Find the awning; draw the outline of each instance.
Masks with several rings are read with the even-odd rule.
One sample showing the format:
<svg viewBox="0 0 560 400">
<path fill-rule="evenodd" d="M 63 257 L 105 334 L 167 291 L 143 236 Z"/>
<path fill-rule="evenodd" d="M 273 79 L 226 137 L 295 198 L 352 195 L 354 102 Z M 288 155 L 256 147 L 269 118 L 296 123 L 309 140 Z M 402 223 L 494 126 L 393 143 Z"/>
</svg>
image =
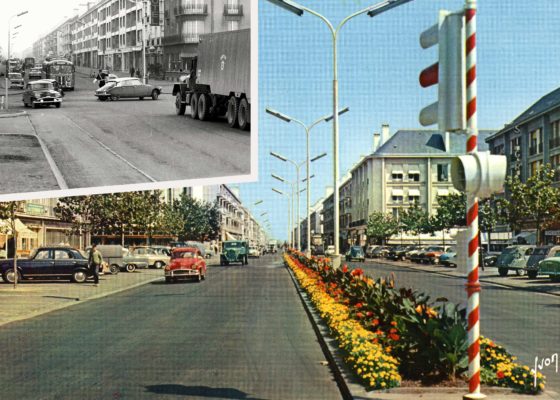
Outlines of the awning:
<svg viewBox="0 0 560 400">
<path fill-rule="evenodd" d="M 395 174 L 401 174 L 402 176 L 403 172 L 402 170 L 395 170 L 390 173 Z"/>
<path fill-rule="evenodd" d="M 449 190 L 447 189 L 438 189 L 437 191 L 437 195 L 440 196 L 448 196 L 449 194 Z"/>
<path fill-rule="evenodd" d="M 17 233 L 20 238 L 33 239 L 37 239 L 37 232 L 30 229 L 20 220 L 16 218 L 15 222 L 15 226 Z M 11 235 L 12 234 L 10 221 L 5 221 L 0 221 L 0 232 L 2 233 Z"/>
<path fill-rule="evenodd" d="M 393 189 L 392 192 L 392 196 L 403 196 L 403 190 L 401 189 Z"/>
<path fill-rule="evenodd" d="M 419 198 L 420 194 L 420 191 L 416 189 L 409 189 L 408 192 L 408 196 L 418 196 Z"/>
<path fill-rule="evenodd" d="M 418 174 L 419 176 L 420 172 L 419 170 L 410 170 L 409 169 L 408 174 Z"/>
</svg>

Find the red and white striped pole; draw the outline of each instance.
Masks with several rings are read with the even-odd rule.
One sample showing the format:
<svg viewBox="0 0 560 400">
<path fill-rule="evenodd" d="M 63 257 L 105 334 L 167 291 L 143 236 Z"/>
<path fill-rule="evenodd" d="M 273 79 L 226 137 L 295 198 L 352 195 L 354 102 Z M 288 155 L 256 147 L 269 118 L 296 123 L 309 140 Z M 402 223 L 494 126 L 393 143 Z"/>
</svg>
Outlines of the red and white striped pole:
<svg viewBox="0 0 560 400">
<path fill-rule="evenodd" d="M 475 195 L 467 193 L 467 230 L 468 250 L 467 265 L 468 275 L 466 287 L 468 295 L 467 309 L 468 319 L 468 356 L 469 394 L 465 395 L 463 399 L 482 399 L 487 397 L 480 393 L 480 356 L 479 337 L 480 333 L 479 314 L 479 297 L 480 291 L 479 274 L 478 211 L 478 199 Z M 466 80 L 467 88 L 466 92 L 467 108 L 467 141 L 466 150 L 467 154 L 477 152 L 477 142 L 478 130 L 476 105 L 477 99 L 476 70 L 476 18 L 477 0 L 466 0 L 465 8 L 466 26 Z"/>
</svg>

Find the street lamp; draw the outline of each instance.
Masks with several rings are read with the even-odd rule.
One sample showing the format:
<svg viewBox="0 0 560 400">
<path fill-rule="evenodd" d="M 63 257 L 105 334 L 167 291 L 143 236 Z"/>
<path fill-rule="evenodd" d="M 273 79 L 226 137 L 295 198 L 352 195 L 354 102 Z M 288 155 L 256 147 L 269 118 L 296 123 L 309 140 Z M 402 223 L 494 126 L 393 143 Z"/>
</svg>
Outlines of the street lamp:
<svg viewBox="0 0 560 400">
<path fill-rule="evenodd" d="M 333 119 L 334 115 L 325 116 L 320 118 L 310 125 L 308 126 L 299 120 L 270 108 L 266 108 L 266 112 L 286 122 L 294 122 L 302 126 L 306 133 L 306 172 L 308 185 L 307 186 L 307 201 L 306 210 L 307 218 L 309 221 L 310 215 L 310 192 L 309 181 L 310 167 L 309 163 L 317 160 L 327 155 L 324 153 L 310 160 L 310 132 L 313 127 L 322 122 L 328 122 Z M 310 227 L 308 223 L 307 230 L 307 255 L 310 256 L 310 246 L 309 246 L 311 239 Z M 346 107 L 339 111 L 337 115 L 341 115 L 349 111 L 349 107 Z M 298 212 L 299 214 L 299 207 Z"/>
<path fill-rule="evenodd" d="M 343 26 L 350 20 L 357 16 L 367 13 L 371 18 L 391 9 L 413 0 L 386 0 L 379 3 L 356 12 L 343 19 L 336 28 L 333 25 L 326 17 L 308 8 L 290 0 L 267 0 L 278 6 L 301 17 L 306 12 L 319 18 L 327 25 L 332 35 L 333 53 L 333 185 L 334 191 L 333 195 L 334 207 L 334 218 L 335 256 L 338 261 L 339 253 L 339 177 L 338 148 L 339 140 L 338 107 L 338 78 L 337 55 L 337 44 L 338 34 Z"/>
<path fill-rule="evenodd" d="M 137 5 L 142 4 L 143 12 L 143 16 L 142 23 L 143 27 L 142 32 L 142 48 L 143 66 L 142 70 L 143 74 L 143 83 L 146 84 L 146 28 L 146 15 L 147 9 L 146 4 L 146 0 L 128 0 L 129 2 L 134 3 Z"/>
<path fill-rule="evenodd" d="M 11 43 L 11 23 L 13 18 L 21 17 L 29 12 L 27 10 L 11 16 L 8 21 L 8 47 L 6 65 L 5 88 L 5 109 L 8 110 L 9 106 L 8 96 L 9 94 L 8 89 L 9 87 L 8 82 L 9 64 L 11 48 L 10 49 Z M 13 29 L 18 29 L 22 25 L 18 25 Z"/>
<path fill-rule="evenodd" d="M 272 187 L 272 191 L 287 198 L 288 205 L 287 210 L 288 217 L 287 230 L 288 232 L 287 239 L 290 243 L 291 247 L 293 242 L 292 236 L 292 232 L 291 225 L 292 224 L 291 217 L 291 213 L 292 201 L 290 200 L 290 196 L 286 193 L 282 191 Z"/>
</svg>

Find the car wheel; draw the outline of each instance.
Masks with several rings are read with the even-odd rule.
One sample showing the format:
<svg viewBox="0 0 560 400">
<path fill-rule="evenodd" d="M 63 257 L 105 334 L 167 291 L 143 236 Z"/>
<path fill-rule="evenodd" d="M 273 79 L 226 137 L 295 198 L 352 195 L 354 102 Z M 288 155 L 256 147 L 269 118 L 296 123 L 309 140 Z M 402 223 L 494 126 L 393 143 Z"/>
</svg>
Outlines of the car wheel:
<svg viewBox="0 0 560 400">
<path fill-rule="evenodd" d="M 154 266 L 156 269 L 160 269 L 164 267 L 165 264 L 163 262 L 159 261 L 157 261 L 154 265 Z"/>
<path fill-rule="evenodd" d="M 250 125 L 249 120 L 250 122 L 250 113 L 249 104 L 246 98 L 244 98 L 240 101 L 238 109 L 238 124 L 240 129 L 245 131 L 249 129 Z"/>
<path fill-rule="evenodd" d="M 515 271 L 517 276 L 524 276 L 526 272 L 524 269 L 516 269 L 516 271 Z"/>
<path fill-rule="evenodd" d="M 111 95 L 110 99 L 113 101 L 118 101 L 119 99 L 119 97 L 115 95 Z"/>
<path fill-rule="evenodd" d="M 200 283 L 202 281 L 202 277 L 199 271 L 199 274 L 197 276 L 196 281 Z"/>
<path fill-rule="evenodd" d="M 185 114 L 186 106 L 187 105 L 182 102 L 182 95 L 179 91 L 176 96 L 175 107 L 176 105 L 176 114 L 179 115 L 183 115 Z"/>
<path fill-rule="evenodd" d="M 99 96 L 98 99 L 100 101 L 106 101 L 107 99 L 107 97 L 103 96 Z"/>
<path fill-rule="evenodd" d="M 205 280 L 206 278 L 206 273 L 202 274 L 202 280 Z"/>
<path fill-rule="evenodd" d="M 12 269 L 5 271 L 3 275 L 2 276 L 3 280 L 7 283 L 14 283 L 15 279 L 15 275 L 13 269 Z M 18 270 L 17 274 L 17 278 L 18 282 L 22 281 L 21 273 Z"/>
<path fill-rule="evenodd" d="M 159 96 L 159 91 L 154 89 L 151 94 L 152 101 L 153 100 L 157 100 Z"/>
<path fill-rule="evenodd" d="M 139 97 L 139 100 L 144 100 L 144 99 L 143 95 L 142 97 Z"/>
<path fill-rule="evenodd" d="M 38 108 L 38 104 L 36 103 L 32 103 L 32 107 L 33 109 L 37 109 Z"/>
<path fill-rule="evenodd" d="M 172 282 L 172 278 L 170 277 L 165 277 L 165 281 L 166 283 L 170 283 Z"/>
<path fill-rule="evenodd" d="M 109 269 L 110 273 L 114 275 L 118 274 L 120 270 L 119 266 L 115 264 L 114 264 L 109 267 Z"/>
<path fill-rule="evenodd" d="M 528 271 L 527 273 L 528 279 L 536 279 L 538 275 L 538 271 Z"/>
<path fill-rule="evenodd" d="M 56 108 L 60 108 L 62 104 L 61 103 L 57 103 L 55 104 Z"/>
<path fill-rule="evenodd" d="M 133 264 L 127 264 L 126 267 L 126 271 L 130 273 L 135 271 L 136 270 L 136 266 Z"/>
<path fill-rule="evenodd" d="M 235 128 L 237 126 L 238 120 L 238 115 L 239 103 L 238 99 L 233 96 L 229 99 L 227 107 L 227 112 L 226 114 L 228 123 L 231 128 Z"/>
<path fill-rule="evenodd" d="M 209 119 L 210 97 L 206 94 L 201 94 L 198 98 L 198 103 L 197 101 L 198 109 L 198 117 L 201 121 L 205 121 Z"/>
<path fill-rule="evenodd" d="M 191 118 L 193 119 L 197 119 L 198 117 L 198 96 L 197 94 L 193 94 L 192 96 L 191 94 L 190 104 L 190 108 Z"/>
<path fill-rule="evenodd" d="M 87 273 L 84 271 L 75 271 L 72 275 L 72 281 L 76 283 L 82 283 L 86 282 L 87 278 Z"/>
<path fill-rule="evenodd" d="M 503 276 L 501 277 L 507 276 L 508 272 L 508 269 L 506 268 L 498 268 L 498 270 L 499 276 Z"/>
</svg>

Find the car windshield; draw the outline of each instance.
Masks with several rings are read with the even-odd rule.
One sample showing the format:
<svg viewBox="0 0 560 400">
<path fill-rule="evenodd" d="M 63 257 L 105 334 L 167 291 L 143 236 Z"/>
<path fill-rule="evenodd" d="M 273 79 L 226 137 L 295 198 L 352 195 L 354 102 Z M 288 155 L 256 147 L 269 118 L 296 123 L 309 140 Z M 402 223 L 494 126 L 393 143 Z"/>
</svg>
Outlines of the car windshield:
<svg viewBox="0 0 560 400">
<path fill-rule="evenodd" d="M 107 83 L 100 89 L 105 90 L 107 90 L 112 88 L 116 86 L 117 84 L 117 82 L 113 81 L 111 81 Z"/>
<path fill-rule="evenodd" d="M 21 79 L 22 77 L 22 75 L 18 73 L 10 73 L 9 75 L 9 79 Z"/>
<path fill-rule="evenodd" d="M 49 68 L 51 68 L 51 72 L 57 74 L 68 74 L 72 73 L 72 66 L 70 65 L 53 65 Z"/>
<path fill-rule="evenodd" d="M 186 259 L 193 258 L 195 257 L 195 253 L 191 251 L 183 251 L 179 252 L 175 252 L 171 255 L 173 259 L 186 258 Z"/>
<path fill-rule="evenodd" d="M 509 247 L 505 248 L 502 252 L 502 254 L 511 254 L 517 252 L 517 247 Z"/>
<path fill-rule="evenodd" d="M 227 248 L 239 248 L 243 247 L 243 244 L 240 242 L 233 242 L 229 243 L 224 243 L 224 247 Z"/>
<path fill-rule="evenodd" d="M 40 83 L 36 83 L 31 85 L 31 90 L 37 91 L 40 90 L 53 90 L 53 84 L 51 83 L 46 82 L 42 82 Z"/>
<path fill-rule="evenodd" d="M 533 253 L 531 254 L 536 255 L 544 255 L 548 254 L 548 253 L 550 249 L 549 247 L 541 247 L 543 248 L 538 248 L 534 249 Z"/>
</svg>

